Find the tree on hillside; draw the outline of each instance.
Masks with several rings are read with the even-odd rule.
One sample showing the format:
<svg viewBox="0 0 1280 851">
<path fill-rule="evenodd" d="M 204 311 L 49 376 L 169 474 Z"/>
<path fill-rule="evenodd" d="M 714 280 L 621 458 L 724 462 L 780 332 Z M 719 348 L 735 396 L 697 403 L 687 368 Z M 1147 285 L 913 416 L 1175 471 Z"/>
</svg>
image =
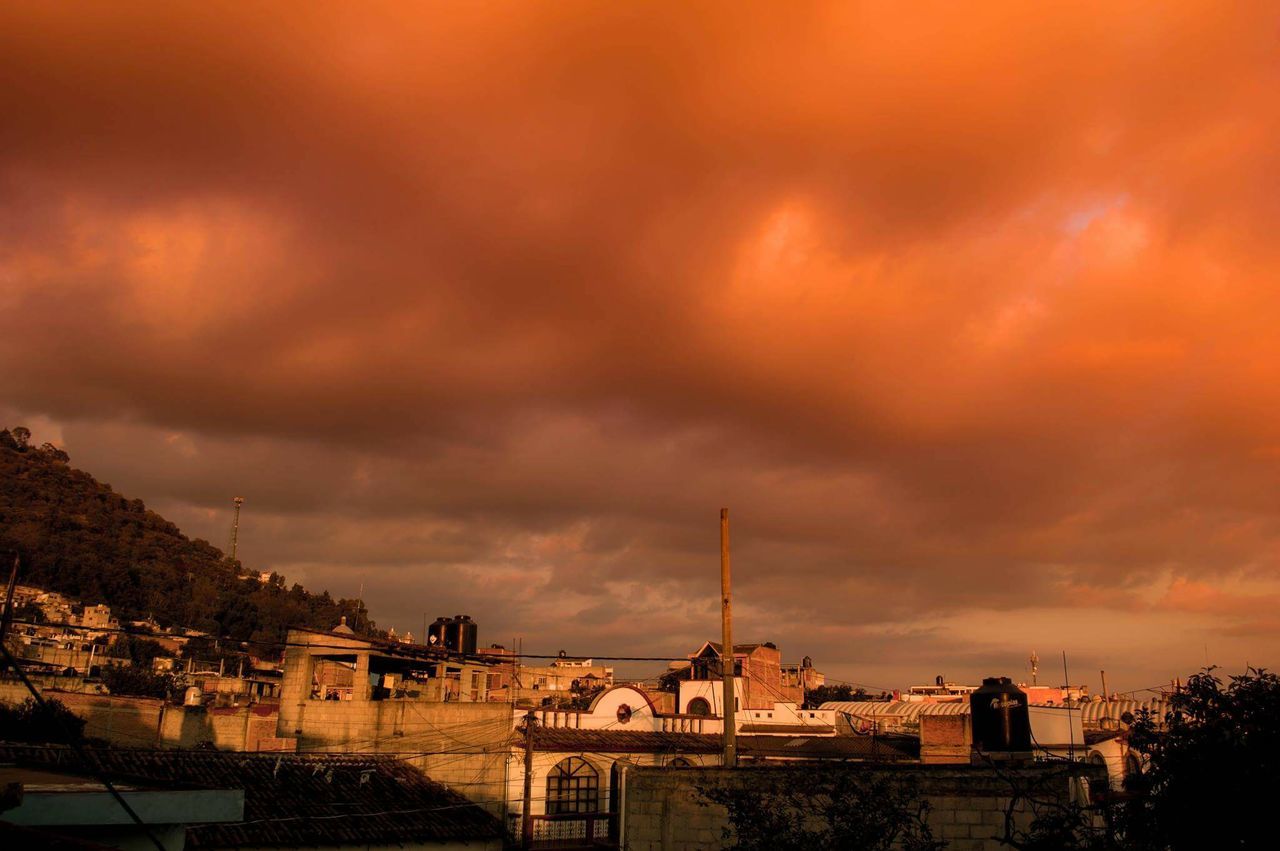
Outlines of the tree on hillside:
<svg viewBox="0 0 1280 851">
<path fill-rule="evenodd" d="M 125 497 L 83 471 L 72 468 L 64 451 L 47 445 L 36 451 L 29 449 L 30 431 L 21 427 L 0 431 L 0 552 L 16 551 L 21 559 L 23 582 L 90 602 L 105 602 L 121 620 L 153 618 L 163 627 L 184 626 L 236 642 L 252 642 L 255 655 L 274 655 L 291 626 L 330 630 L 344 614 L 357 632 L 380 635 L 358 600 L 335 600 L 327 593 L 315 595 L 296 585 L 287 590 L 282 580 L 260 583 L 230 566 L 220 550 L 203 540 L 187 538 L 177 526 L 147 508 L 142 500 Z"/>
<path fill-rule="evenodd" d="M 1145 758 L 1146 766 L 1140 775 L 1129 779 L 1129 790 L 1137 796 L 1126 809 L 1123 825 L 1126 846 L 1145 849 L 1272 848 L 1276 840 L 1268 836 L 1277 780 L 1280 775 L 1280 677 L 1263 669 L 1249 669 L 1242 675 L 1229 677 L 1225 684 L 1210 668 L 1191 677 L 1185 687 L 1170 698 L 1170 709 L 1163 719 L 1142 712 L 1129 731 L 1129 746 Z"/>
</svg>

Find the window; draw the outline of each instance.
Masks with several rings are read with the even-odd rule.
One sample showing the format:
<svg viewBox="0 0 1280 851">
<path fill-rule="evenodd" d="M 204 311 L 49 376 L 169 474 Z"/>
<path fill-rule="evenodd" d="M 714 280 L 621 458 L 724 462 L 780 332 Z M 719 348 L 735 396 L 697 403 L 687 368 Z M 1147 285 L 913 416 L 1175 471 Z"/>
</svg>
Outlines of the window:
<svg viewBox="0 0 1280 851">
<path fill-rule="evenodd" d="M 690 715 L 711 716 L 711 707 L 709 703 L 706 699 L 699 697 L 691 700 L 688 704 L 685 712 Z"/>
<path fill-rule="evenodd" d="M 668 767 L 693 767 L 693 764 L 688 760 L 682 757 L 677 757 L 668 762 Z"/>
<path fill-rule="evenodd" d="M 597 771 L 581 757 L 569 757 L 557 764 L 547 775 L 546 810 L 547 815 L 597 812 L 599 808 L 599 780 Z"/>
</svg>

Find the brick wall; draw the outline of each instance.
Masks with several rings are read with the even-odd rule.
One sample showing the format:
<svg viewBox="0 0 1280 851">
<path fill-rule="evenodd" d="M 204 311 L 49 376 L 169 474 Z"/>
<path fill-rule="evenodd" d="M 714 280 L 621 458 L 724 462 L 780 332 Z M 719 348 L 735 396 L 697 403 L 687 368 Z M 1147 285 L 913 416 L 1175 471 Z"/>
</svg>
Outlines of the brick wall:
<svg viewBox="0 0 1280 851">
<path fill-rule="evenodd" d="M 926 764 L 970 764 L 972 747 L 971 720 L 968 714 L 961 715 L 920 715 L 921 761 Z"/>
<path fill-rule="evenodd" d="M 700 851 L 730 847 L 723 834 L 728 824 L 725 810 L 720 805 L 701 805 L 699 789 L 712 786 L 748 787 L 763 780 L 761 772 L 860 770 L 913 776 L 919 780 L 922 796 L 932 805 L 928 820 L 935 838 L 946 840 L 948 851 L 984 851 L 1009 847 L 996 838 L 1003 834 L 1006 809 L 1010 804 L 1008 776 L 1028 786 L 1036 785 L 1039 794 L 1049 794 L 1068 801 L 1070 781 L 1059 766 L 1009 770 L 1002 778 L 989 769 L 952 766 L 863 766 L 812 765 L 802 767 L 778 766 L 744 767 L 733 770 L 718 768 L 628 768 L 624 782 L 624 848 L 628 851 Z M 1015 807 L 1015 823 L 1025 829 L 1032 817 L 1024 806 Z"/>
</svg>

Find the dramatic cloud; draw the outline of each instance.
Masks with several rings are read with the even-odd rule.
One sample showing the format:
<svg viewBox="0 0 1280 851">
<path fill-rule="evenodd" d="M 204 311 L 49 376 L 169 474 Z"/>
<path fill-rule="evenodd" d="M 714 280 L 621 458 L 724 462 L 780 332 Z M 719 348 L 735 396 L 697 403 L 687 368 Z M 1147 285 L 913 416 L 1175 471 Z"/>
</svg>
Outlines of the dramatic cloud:
<svg viewBox="0 0 1280 851">
<path fill-rule="evenodd" d="M 563 4 L 8 6 L 0 18 L 0 389 L 4 415 L 64 444 L 76 463 L 219 545 L 226 543 L 231 495 L 247 497 L 242 554 L 248 564 L 350 595 L 362 582 L 377 620 L 406 630 L 428 615 L 471 611 L 487 640 L 595 654 L 680 655 L 717 630 L 717 513 L 732 507 L 739 633 L 869 685 L 1019 671 L 1028 652 L 1066 649 L 1083 673 L 1105 665 L 1112 685 L 1146 687 L 1205 662 L 1275 664 L 1280 543 L 1280 248 L 1273 237 L 1280 222 L 1280 18 L 1268 4 L 1088 4 L 1053 10 L 1018 4 L 900 10 L 890 4 Z"/>
</svg>

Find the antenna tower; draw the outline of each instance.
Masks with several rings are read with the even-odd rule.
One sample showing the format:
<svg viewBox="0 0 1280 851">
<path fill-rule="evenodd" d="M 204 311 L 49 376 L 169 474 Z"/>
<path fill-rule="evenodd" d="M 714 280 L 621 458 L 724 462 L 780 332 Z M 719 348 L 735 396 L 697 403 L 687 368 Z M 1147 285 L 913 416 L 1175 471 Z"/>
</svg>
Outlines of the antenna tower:
<svg viewBox="0 0 1280 851">
<path fill-rule="evenodd" d="M 1039 660 L 1034 650 L 1031 653 L 1029 660 L 1032 679 L 1032 685 L 1038 685 L 1037 680 Z"/>
<path fill-rule="evenodd" d="M 244 501 L 243 497 L 238 496 L 233 499 L 234 508 L 233 529 L 232 527 L 230 554 L 231 561 L 235 561 L 237 557 L 238 537 L 238 527 L 241 507 Z"/>
</svg>

